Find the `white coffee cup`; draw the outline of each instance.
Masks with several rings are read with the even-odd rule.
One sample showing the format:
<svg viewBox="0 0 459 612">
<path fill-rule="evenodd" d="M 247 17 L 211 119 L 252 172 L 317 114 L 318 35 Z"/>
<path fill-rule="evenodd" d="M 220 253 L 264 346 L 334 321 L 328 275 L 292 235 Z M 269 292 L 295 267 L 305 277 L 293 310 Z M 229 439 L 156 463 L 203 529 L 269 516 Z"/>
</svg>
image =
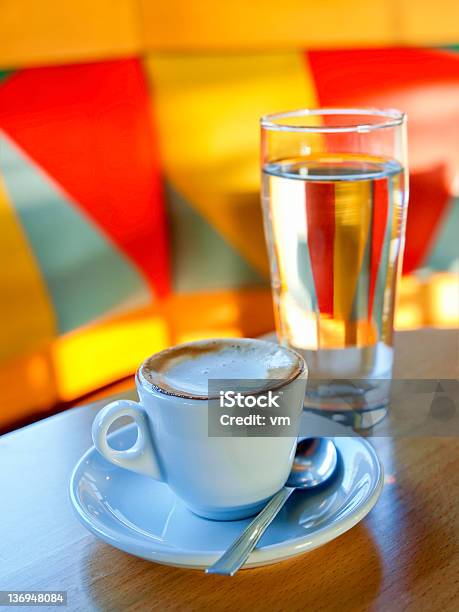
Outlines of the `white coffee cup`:
<svg viewBox="0 0 459 612">
<path fill-rule="evenodd" d="M 297 417 L 298 427 L 303 406 L 307 376 L 306 364 L 301 356 L 287 348 L 266 341 L 251 339 L 225 339 L 190 343 L 169 349 L 153 356 L 144 362 L 137 371 L 136 382 L 140 403 L 122 399 L 110 403 L 99 412 L 93 424 L 92 433 L 95 446 L 106 459 L 117 465 L 167 483 L 193 512 L 203 517 L 219 520 L 239 519 L 256 513 L 284 484 L 289 474 L 296 448 L 297 435 L 260 437 L 210 437 L 208 431 L 208 398 L 203 391 L 208 378 L 243 378 L 260 378 L 267 363 L 273 365 L 269 372 L 269 379 L 276 377 L 280 400 Z M 138 437 L 134 445 L 126 450 L 115 450 L 108 444 L 107 435 L 110 426 L 121 417 L 131 417 L 137 425 Z M 161 368 L 172 362 L 173 366 L 161 372 Z M 207 355 L 207 345 L 211 349 Z"/>
</svg>

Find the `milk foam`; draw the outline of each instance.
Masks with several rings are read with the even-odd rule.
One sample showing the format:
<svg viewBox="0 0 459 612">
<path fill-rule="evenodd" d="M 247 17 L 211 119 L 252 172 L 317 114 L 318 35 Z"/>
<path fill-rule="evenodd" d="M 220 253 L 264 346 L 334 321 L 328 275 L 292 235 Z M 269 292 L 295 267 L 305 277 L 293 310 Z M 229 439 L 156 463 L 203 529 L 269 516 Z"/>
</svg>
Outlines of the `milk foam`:
<svg viewBox="0 0 459 612">
<path fill-rule="evenodd" d="M 168 393 L 196 397 L 208 397 L 208 379 L 256 379 L 261 381 L 257 387 L 251 387 L 252 392 L 269 387 L 270 381 L 291 380 L 302 371 L 302 362 L 298 355 L 290 350 L 270 342 L 250 339 L 219 339 L 195 342 L 170 348 L 149 358 L 141 367 L 140 378 Z"/>
</svg>

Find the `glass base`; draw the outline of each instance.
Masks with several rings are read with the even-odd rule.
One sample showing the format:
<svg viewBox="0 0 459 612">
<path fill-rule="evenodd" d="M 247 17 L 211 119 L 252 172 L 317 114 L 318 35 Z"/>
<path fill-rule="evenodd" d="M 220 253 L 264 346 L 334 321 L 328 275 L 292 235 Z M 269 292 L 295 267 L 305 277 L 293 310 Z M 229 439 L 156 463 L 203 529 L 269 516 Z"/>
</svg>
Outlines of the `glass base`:
<svg viewBox="0 0 459 612">
<path fill-rule="evenodd" d="M 383 420 L 388 411 L 391 381 L 387 379 L 380 380 L 364 380 L 322 381 L 309 380 L 304 403 L 304 409 L 325 417 L 335 422 L 360 431 L 371 428 Z"/>
</svg>

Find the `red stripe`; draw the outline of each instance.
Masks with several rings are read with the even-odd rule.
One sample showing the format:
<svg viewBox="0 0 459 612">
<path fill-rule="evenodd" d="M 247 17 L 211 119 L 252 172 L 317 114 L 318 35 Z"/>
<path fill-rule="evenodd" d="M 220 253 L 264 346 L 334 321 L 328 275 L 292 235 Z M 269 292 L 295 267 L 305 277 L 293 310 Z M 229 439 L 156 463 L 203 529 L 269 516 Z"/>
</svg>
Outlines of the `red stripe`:
<svg viewBox="0 0 459 612">
<path fill-rule="evenodd" d="M 149 95 L 140 62 L 134 59 L 87 64 L 23 70 L 11 76 L 0 88 L 0 125 L 44 170 L 48 172 L 141 271 L 158 295 L 169 292 L 169 267 L 165 215 L 160 179 L 158 155 L 151 119 Z"/>
<path fill-rule="evenodd" d="M 305 182 L 306 204 L 308 235 L 308 243 L 312 270 L 320 314 L 333 315 L 333 309 L 334 257 L 335 213 L 335 189 L 333 184 Z"/>
<path fill-rule="evenodd" d="M 354 49 L 311 51 L 307 52 L 306 57 L 313 76 L 317 94 L 321 105 L 327 105 L 361 103 L 367 98 L 384 97 L 388 92 L 396 94 L 418 85 L 427 85 L 431 83 L 457 83 L 459 78 L 459 54 L 439 50 L 412 48 L 372 48 L 370 49 Z"/>
<path fill-rule="evenodd" d="M 436 233 L 447 210 L 450 197 L 449 187 L 447 179 L 446 164 L 439 164 L 438 166 L 426 171 L 416 173 L 410 179 L 410 203 L 408 207 L 406 234 L 406 241 L 410 248 L 405 250 L 405 254 L 403 262 L 403 273 L 409 273 L 423 265 L 435 240 Z"/>
</svg>

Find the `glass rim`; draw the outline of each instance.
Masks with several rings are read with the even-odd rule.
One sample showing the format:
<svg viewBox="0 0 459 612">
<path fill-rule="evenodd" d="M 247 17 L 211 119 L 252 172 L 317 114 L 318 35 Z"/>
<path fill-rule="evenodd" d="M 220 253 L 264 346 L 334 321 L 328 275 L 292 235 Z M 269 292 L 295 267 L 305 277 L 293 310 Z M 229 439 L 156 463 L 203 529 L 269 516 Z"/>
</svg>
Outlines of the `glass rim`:
<svg viewBox="0 0 459 612">
<path fill-rule="evenodd" d="M 402 125 L 406 119 L 406 113 L 397 109 L 391 108 L 386 109 L 370 108 L 359 108 L 343 107 L 339 108 L 331 107 L 324 107 L 320 108 L 307 108 L 267 114 L 261 117 L 260 121 L 261 127 L 268 130 L 279 131 L 319 133 L 325 133 L 356 132 L 358 133 L 369 132 L 388 127 L 396 127 Z M 277 121 L 294 117 L 330 116 L 331 115 L 342 115 L 349 116 L 356 115 L 372 117 L 380 117 L 381 121 L 374 123 L 367 123 L 357 122 L 353 125 L 329 125 L 325 126 L 315 125 L 293 125 L 277 123 Z"/>
</svg>

